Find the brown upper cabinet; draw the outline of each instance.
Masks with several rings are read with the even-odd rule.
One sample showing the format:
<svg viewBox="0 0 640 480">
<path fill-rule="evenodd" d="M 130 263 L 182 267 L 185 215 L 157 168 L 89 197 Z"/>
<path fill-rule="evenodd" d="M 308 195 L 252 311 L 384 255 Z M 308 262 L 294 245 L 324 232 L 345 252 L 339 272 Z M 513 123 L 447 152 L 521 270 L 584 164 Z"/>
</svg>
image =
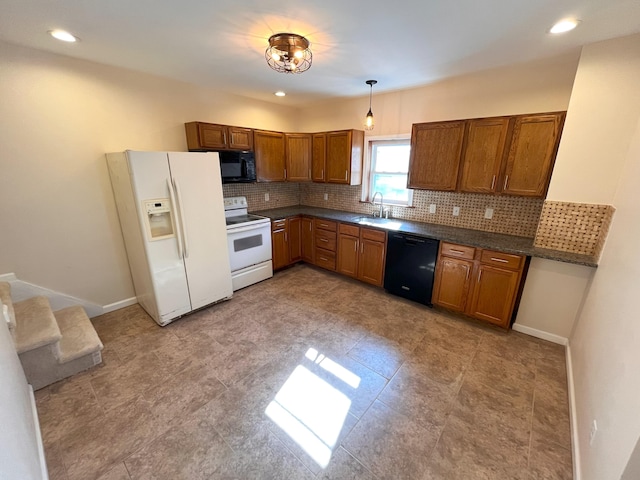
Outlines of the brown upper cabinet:
<svg viewBox="0 0 640 480">
<path fill-rule="evenodd" d="M 326 147 L 327 137 L 325 133 L 317 133 L 312 135 L 312 180 L 315 182 L 326 182 L 325 169 L 326 171 Z"/>
<path fill-rule="evenodd" d="M 465 128 L 465 121 L 455 121 L 419 124 L 414 124 L 412 128 L 410 162 L 409 161 L 408 188 L 448 191 L 454 191 L 456 188 Z"/>
<path fill-rule="evenodd" d="M 189 151 L 209 151 L 232 150 L 253 150 L 253 130 L 246 128 L 200 122 L 191 122 L 185 124 L 188 147 Z"/>
<path fill-rule="evenodd" d="M 492 194 L 501 194 L 536 197 L 544 197 L 547 191 L 565 117 L 565 112 L 548 113 L 420 124 L 414 124 L 412 130 L 411 151 L 408 180 L 408 188 Z"/>
<path fill-rule="evenodd" d="M 256 166 L 256 174 L 258 182 L 284 181 L 286 179 L 285 144 L 285 135 L 281 132 L 254 130 L 254 146 Z"/>
<path fill-rule="evenodd" d="M 285 134 L 286 144 L 286 179 L 290 181 L 302 182 L 311 180 L 312 134 L 297 133 L 291 134 Z"/>
<path fill-rule="evenodd" d="M 357 130 L 346 130 L 313 134 L 312 141 L 312 181 L 352 185 L 360 185 L 362 177 L 362 165 L 364 145 L 364 132 Z"/>
<path fill-rule="evenodd" d="M 512 195 L 535 197 L 543 197 L 546 193 L 550 179 L 565 117 L 565 112 L 559 113 L 532 115 L 527 115 L 516 117 L 510 146 L 506 162 L 504 179 L 502 183 L 502 193 Z"/>
<path fill-rule="evenodd" d="M 507 117 L 499 118 L 477 119 L 469 121 L 462 161 L 462 169 L 459 188 L 462 192 L 483 193 L 495 193 L 500 182 L 500 177 L 502 162 L 510 121 Z"/>
</svg>

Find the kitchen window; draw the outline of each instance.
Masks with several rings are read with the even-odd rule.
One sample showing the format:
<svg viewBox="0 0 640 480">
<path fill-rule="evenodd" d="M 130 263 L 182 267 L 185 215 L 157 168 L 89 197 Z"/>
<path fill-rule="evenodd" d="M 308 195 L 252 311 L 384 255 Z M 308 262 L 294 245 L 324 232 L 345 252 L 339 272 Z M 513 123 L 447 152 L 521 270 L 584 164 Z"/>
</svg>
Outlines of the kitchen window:
<svg viewBox="0 0 640 480">
<path fill-rule="evenodd" d="M 363 201 L 370 201 L 375 192 L 381 192 L 384 204 L 406 206 L 411 206 L 413 190 L 406 188 L 409 162 L 410 144 L 410 138 L 397 138 L 395 139 L 369 139 L 368 144 L 369 163 L 368 176 L 368 181 L 363 192 Z"/>
</svg>

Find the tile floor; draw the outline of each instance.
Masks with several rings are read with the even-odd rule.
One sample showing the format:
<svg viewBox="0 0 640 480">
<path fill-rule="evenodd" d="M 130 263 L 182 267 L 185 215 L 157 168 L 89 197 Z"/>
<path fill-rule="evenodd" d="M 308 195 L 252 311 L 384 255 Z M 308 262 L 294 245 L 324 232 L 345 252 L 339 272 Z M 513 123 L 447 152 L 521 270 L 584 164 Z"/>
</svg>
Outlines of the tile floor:
<svg viewBox="0 0 640 480">
<path fill-rule="evenodd" d="M 35 393 L 51 480 L 208 479 L 572 479 L 572 465 L 564 348 L 534 338 L 462 320 L 389 295 L 379 289 L 302 264 L 277 274 L 273 279 L 237 292 L 232 300 L 193 314 L 161 329 L 137 305 L 93 319 L 105 346 L 103 365 Z"/>
</svg>

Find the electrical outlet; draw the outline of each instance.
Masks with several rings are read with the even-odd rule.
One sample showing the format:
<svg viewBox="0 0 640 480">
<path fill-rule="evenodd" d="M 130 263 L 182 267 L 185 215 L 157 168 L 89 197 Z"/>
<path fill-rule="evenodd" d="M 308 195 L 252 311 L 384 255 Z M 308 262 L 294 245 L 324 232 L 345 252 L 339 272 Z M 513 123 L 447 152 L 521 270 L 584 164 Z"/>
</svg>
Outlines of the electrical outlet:
<svg viewBox="0 0 640 480">
<path fill-rule="evenodd" d="M 454 206 L 453 209 L 453 216 L 459 216 L 460 212 L 460 207 L 456 206 Z"/>
<path fill-rule="evenodd" d="M 493 208 L 486 208 L 485 211 L 484 218 L 487 219 L 492 219 L 494 211 Z"/>
<path fill-rule="evenodd" d="M 591 427 L 590 434 L 589 442 L 590 446 L 593 445 L 597 432 L 598 428 L 597 427 L 597 423 L 595 419 L 594 419 Z"/>
<path fill-rule="evenodd" d="M 270 196 L 269 193 L 266 193 L 264 194 L 265 202 L 268 202 L 270 200 Z"/>
<path fill-rule="evenodd" d="M 430 204 L 429 207 L 429 214 L 435 214 L 436 212 L 436 204 Z"/>
<path fill-rule="evenodd" d="M 328 193 L 324 193 L 324 200 L 327 201 L 328 199 Z"/>
</svg>

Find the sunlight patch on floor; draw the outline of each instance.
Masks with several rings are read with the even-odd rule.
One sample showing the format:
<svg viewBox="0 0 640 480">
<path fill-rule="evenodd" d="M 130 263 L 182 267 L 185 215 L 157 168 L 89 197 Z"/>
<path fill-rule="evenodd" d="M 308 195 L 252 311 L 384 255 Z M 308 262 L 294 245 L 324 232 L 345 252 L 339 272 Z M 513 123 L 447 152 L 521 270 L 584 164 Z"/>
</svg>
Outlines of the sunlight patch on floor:
<svg viewBox="0 0 640 480">
<path fill-rule="evenodd" d="M 264 412 L 320 466 L 324 468 L 328 465 L 351 405 L 351 400 L 347 395 L 314 373 L 305 366 L 298 364 Z M 304 356 L 315 365 L 332 374 L 340 382 L 344 382 L 347 389 L 357 389 L 360 383 L 359 377 L 334 361 L 310 348 Z"/>
</svg>

